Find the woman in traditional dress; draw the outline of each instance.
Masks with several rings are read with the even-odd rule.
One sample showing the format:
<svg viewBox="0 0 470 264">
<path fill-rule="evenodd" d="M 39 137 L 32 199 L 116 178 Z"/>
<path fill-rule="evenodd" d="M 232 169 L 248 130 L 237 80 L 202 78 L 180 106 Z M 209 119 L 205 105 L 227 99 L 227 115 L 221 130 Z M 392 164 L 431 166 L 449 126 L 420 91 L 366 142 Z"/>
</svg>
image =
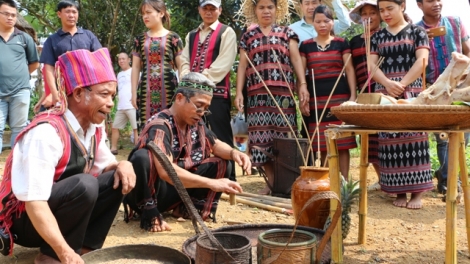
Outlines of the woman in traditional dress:
<svg viewBox="0 0 470 264">
<path fill-rule="evenodd" d="M 375 91 L 379 92 L 398 98 L 406 99 L 416 97 L 422 90 L 422 81 L 421 77 L 423 62 L 427 65 L 429 50 L 429 41 L 426 31 L 422 28 L 407 22 L 404 15 L 405 5 L 405 0 L 378 0 L 379 9 L 382 20 L 387 23 L 387 27 L 374 34 L 371 39 L 371 64 L 376 65 L 379 57 L 385 57 L 384 62 L 374 76 L 376 82 Z M 411 209 L 418 209 L 422 207 L 421 198 L 424 192 L 433 189 L 429 150 L 428 135 L 423 132 L 414 132 L 390 133 L 380 132 L 379 137 L 379 152 L 380 182 L 382 191 L 397 194 L 397 199 L 392 203 L 398 207 L 405 207 Z M 411 199 L 407 201 L 407 193 L 411 193 Z"/>
<path fill-rule="evenodd" d="M 274 168 L 270 158 L 263 152 L 272 153 L 273 138 L 287 138 L 290 132 L 289 123 L 296 131 L 296 109 L 294 99 L 291 94 L 294 87 L 294 81 L 293 68 L 297 76 L 299 99 L 304 104 L 309 96 L 306 88 L 305 73 L 301 63 L 298 47 L 298 37 L 290 28 L 277 25 L 275 21 L 281 21 L 288 13 L 288 0 L 246 0 L 243 6 L 244 15 L 248 22 L 257 24 L 243 35 L 240 41 L 240 59 L 237 74 L 237 90 L 234 102 L 239 111 L 243 111 L 243 92 L 245 81 L 247 81 L 247 95 L 248 99 L 247 114 L 249 145 L 253 166 L 258 167 L 261 173 L 265 173 L 268 179 L 268 187 L 273 185 L 274 179 Z M 286 121 L 276 106 L 275 99 L 287 119 Z M 259 193 L 269 193 L 269 188 L 266 188 Z M 263 80 L 267 87 L 274 98 L 270 96 L 264 85 Z M 254 67 L 251 66 L 246 56 L 253 63 Z M 258 78 L 256 71 L 261 75 L 262 79 Z"/>
<path fill-rule="evenodd" d="M 355 36 L 350 40 L 350 44 L 352 55 L 352 59 L 355 70 L 358 90 L 362 89 L 369 76 L 368 71 L 372 71 L 372 67 L 368 68 L 366 54 L 365 36 L 369 31 L 371 36 L 381 29 L 381 20 L 377 4 L 377 0 L 362 0 L 356 4 L 353 10 L 351 10 L 350 15 L 351 20 L 358 24 L 364 24 L 365 32 Z M 370 134 L 369 139 L 368 160 L 373 166 L 378 176 L 380 175 L 378 161 L 378 138 L 377 134 Z M 367 87 L 365 88 L 364 93 L 371 93 L 375 92 L 375 81 L 371 80 Z M 379 183 L 374 184 L 379 186 Z"/>
<path fill-rule="evenodd" d="M 326 140 L 324 132 L 329 124 L 340 124 L 343 122 L 330 113 L 331 106 L 337 106 L 346 101 L 354 101 L 356 98 L 356 78 L 352 61 L 350 58 L 351 52 L 348 41 L 339 37 L 335 37 L 332 31 L 334 23 L 333 15 L 330 9 L 324 5 L 319 5 L 314 12 L 314 28 L 318 34 L 316 38 L 303 41 L 299 48 L 303 64 L 307 71 L 307 83 L 310 96 L 309 105 L 309 110 L 302 112 L 304 113 L 309 133 L 312 137 L 317 126 L 316 121 L 316 116 L 320 119 L 322 111 L 326 108 L 325 113 L 319 123 L 319 133 L 316 133 L 312 146 L 315 152 L 318 151 L 318 140 L 320 140 L 321 162 L 326 164 L 326 155 L 327 151 Z M 350 160 L 349 149 L 357 147 L 355 137 L 349 137 L 336 141 L 338 142 L 339 162 L 341 174 L 346 178 L 349 176 L 349 166 Z M 327 106 L 326 104 L 329 96 L 333 89 L 338 78 L 339 81 Z M 346 75 L 339 77 L 344 66 Z M 317 104 L 315 107 L 315 94 Z M 318 111 L 316 115 L 314 111 Z"/>
<path fill-rule="evenodd" d="M 164 25 L 170 28 L 170 16 L 163 0 L 144 0 L 140 9 L 143 20 L 145 25 L 149 30 L 136 37 L 134 41 L 131 82 L 132 86 L 132 103 L 139 113 L 139 117 L 137 121 L 139 125 L 139 130 L 151 116 L 168 107 L 173 96 L 177 85 L 177 75 L 175 70 L 179 70 L 181 64 L 180 57 L 183 49 L 183 45 L 181 39 L 177 33 L 167 30 Z M 139 75 L 142 68 L 142 72 L 139 85 Z"/>
</svg>

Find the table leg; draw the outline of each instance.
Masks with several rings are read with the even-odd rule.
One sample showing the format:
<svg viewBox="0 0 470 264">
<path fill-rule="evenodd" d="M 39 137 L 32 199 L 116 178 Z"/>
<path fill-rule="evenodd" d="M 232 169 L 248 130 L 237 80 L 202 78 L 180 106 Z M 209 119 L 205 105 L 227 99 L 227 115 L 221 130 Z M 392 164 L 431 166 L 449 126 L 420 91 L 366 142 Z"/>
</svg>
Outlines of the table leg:
<svg viewBox="0 0 470 264">
<path fill-rule="evenodd" d="M 467 246 L 470 253 L 470 190 L 468 178 L 468 170 L 466 164 L 466 158 L 465 151 L 466 147 L 465 142 L 464 133 L 459 133 L 459 139 L 460 143 L 459 152 L 460 176 L 463 192 L 464 200 L 466 225 L 467 239 Z"/>
<path fill-rule="evenodd" d="M 330 187 L 331 191 L 335 192 L 341 200 L 341 190 L 340 192 L 341 183 L 339 167 L 339 163 L 337 145 L 336 139 L 333 139 L 329 133 L 325 133 L 327 138 L 328 161 L 330 181 Z M 332 263 L 343 263 L 342 232 L 341 219 L 337 224 L 332 234 L 331 239 L 331 243 Z M 333 216 L 336 210 L 337 206 L 337 201 L 331 198 L 330 203 L 330 216 Z"/>
<path fill-rule="evenodd" d="M 446 202 L 446 251 L 445 264 L 456 264 L 457 262 L 456 230 L 457 226 L 457 210 L 456 212 L 457 204 L 456 200 L 457 196 L 457 181 L 459 164 L 459 133 L 450 132 L 449 135 L 449 141 L 448 170 L 447 187 Z"/>
<path fill-rule="evenodd" d="M 359 201 L 359 225 L 358 244 L 366 244 L 366 228 L 367 206 L 367 171 L 369 163 L 368 162 L 369 137 L 368 134 L 361 134 L 360 159 L 360 187 L 361 191 Z"/>
</svg>

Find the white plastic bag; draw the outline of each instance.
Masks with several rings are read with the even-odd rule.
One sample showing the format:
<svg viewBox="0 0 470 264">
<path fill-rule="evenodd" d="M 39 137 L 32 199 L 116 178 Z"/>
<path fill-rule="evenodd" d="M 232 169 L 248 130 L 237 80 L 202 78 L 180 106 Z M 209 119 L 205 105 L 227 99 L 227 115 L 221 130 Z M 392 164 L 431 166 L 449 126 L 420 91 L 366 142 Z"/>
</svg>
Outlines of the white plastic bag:
<svg viewBox="0 0 470 264">
<path fill-rule="evenodd" d="M 245 120 L 244 116 L 242 112 L 238 112 L 237 115 L 234 116 L 231 121 L 231 125 L 233 134 L 233 136 L 244 136 L 248 135 L 248 124 Z"/>
</svg>

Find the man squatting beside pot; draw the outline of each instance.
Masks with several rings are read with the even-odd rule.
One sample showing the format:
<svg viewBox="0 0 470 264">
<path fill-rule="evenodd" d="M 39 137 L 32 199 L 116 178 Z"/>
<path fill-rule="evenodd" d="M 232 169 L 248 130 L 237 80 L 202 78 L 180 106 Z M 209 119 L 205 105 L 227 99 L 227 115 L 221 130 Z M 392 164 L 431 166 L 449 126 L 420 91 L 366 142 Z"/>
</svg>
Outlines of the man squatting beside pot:
<svg viewBox="0 0 470 264">
<path fill-rule="evenodd" d="M 215 223 L 215 215 L 221 192 L 230 193 L 237 193 L 242 192 L 241 186 L 236 182 L 229 180 L 232 161 L 237 162 L 249 175 L 251 171 L 251 163 L 249 157 L 245 154 L 220 141 L 212 131 L 208 129 L 203 120 L 204 116 L 210 114 L 209 108 L 213 95 L 214 83 L 202 74 L 191 72 L 182 77 L 176 90 L 171 107 L 160 112 L 151 117 L 142 131 L 135 148 L 129 156 L 137 175 L 136 186 L 124 199 L 126 222 L 136 210 L 141 216 L 141 228 L 149 231 L 156 232 L 171 230 L 170 226 L 164 221 L 160 213 L 172 210 L 173 217 L 190 217 L 167 172 L 146 147 L 149 142 L 153 141 L 168 157 L 178 176 L 187 190 L 196 208 L 204 220 L 211 218 Z M 132 209 L 129 215 L 127 206 Z"/>
<path fill-rule="evenodd" d="M 40 247 L 40 252 L 33 263 L 84 263 L 79 254 L 83 254 L 102 247 L 123 198 L 135 185 L 135 175 L 131 164 L 127 161 L 117 162 L 114 156 L 105 144 L 106 135 L 100 124 L 111 111 L 116 90 L 116 78 L 107 49 L 100 49 L 92 53 L 83 49 L 66 53 L 60 56 L 56 65 L 59 81 L 60 106 L 37 115 L 29 125 L 18 135 L 16 145 L 7 160 L 3 180 L 0 186 L 0 235 L 4 246 L 1 252 L 5 255 L 12 252 L 14 243 L 27 247 Z"/>
</svg>

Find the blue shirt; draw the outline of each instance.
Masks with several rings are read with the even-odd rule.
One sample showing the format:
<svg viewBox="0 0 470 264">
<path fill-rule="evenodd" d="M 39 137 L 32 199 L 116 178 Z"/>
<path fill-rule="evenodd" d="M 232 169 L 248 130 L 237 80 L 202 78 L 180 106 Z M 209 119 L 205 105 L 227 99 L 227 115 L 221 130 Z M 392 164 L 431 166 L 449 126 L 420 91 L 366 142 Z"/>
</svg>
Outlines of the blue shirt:
<svg viewBox="0 0 470 264">
<path fill-rule="evenodd" d="M 31 36 L 26 33 L 15 28 L 9 39 L 7 41 L 0 36 L 0 48 L 1 52 L 0 67 L 0 98 L 13 95 L 22 89 L 30 89 L 31 87 L 29 81 L 30 80 L 29 65 L 38 62 L 38 56 L 36 46 Z"/>
<path fill-rule="evenodd" d="M 94 51 L 102 47 L 100 43 L 97 38 L 91 31 L 78 28 L 77 32 L 73 36 L 68 32 L 64 32 L 61 28 L 55 33 L 47 38 L 46 42 L 44 44 L 43 49 L 41 55 L 40 62 L 53 66 L 54 66 L 59 56 L 69 51 L 81 49 L 85 49 L 93 52 Z"/>
<path fill-rule="evenodd" d="M 338 19 L 334 21 L 334 30 L 335 36 L 346 30 L 350 27 L 351 23 L 348 10 L 343 5 L 340 0 L 333 0 L 332 2 L 333 8 L 335 12 Z M 307 39 L 311 39 L 316 37 L 317 33 L 312 25 L 308 24 L 303 18 L 299 21 L 294 23 L 289 26 L 299 37 L 299 47 L 301 42 Z"/>
</svg>

